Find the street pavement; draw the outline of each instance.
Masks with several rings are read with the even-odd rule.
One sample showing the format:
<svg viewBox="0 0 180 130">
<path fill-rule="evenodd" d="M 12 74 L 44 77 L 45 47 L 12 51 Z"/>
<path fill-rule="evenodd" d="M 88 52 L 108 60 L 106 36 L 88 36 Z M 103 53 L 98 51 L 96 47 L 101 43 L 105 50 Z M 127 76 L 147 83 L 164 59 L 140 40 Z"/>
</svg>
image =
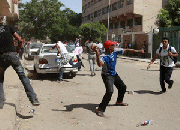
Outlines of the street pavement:
<svg viewBox="0 0 180 130">
<path fill-rule="evenodd" d="M 22 115 L 18 113 L 19 105 L 20 98 L 19 100 L 20 94 L 21 94 L 19 90 L 22 85 L 22 84 L 19 79 L 17 74 L 16 73 L 13 69 L 14 68 L 10 67 L 6 70 L 5 75 L 5 80 L 4 85 L 5 97 L 6 99 L 5 104 L 3 109 L 0 109 L 0 119 L 1 125 L 0 130 L 11 130 L 15 129 L 18 121 L 18 118 L 16 118 L 21 116 Z M 122 59 L 127 59 L 135 61 L 145 62 L 149 63 L 150 61 L 150 59 L 135 58 L 123 56 L 118 57 Z M 23 63 L 22 63 L 25 68 L 32 67 L 31 65 L 27 65 Z M 159 64 L 159 60 L 157 60 L 153 63 L 158 64 Z M 180 63 L 179 61 L 177 64 L 178 66 Z"/>
<path fill-rule="evenodd" d="M 21 83 L 16 73 L 13 69 L 14 68 L 10 67 L 6 70 L 5 75 L 4 88 L 5 98 L 6 100 L 3 109 L 0 109 L 0 121 L 1 123 L 0 130 L 13 130 L 15 126 L 16 122 L 16 115 L 17 115 L 16 111 L 18 108 L 19 92 L 19 87 L 21 84 Z"/>
</svg>

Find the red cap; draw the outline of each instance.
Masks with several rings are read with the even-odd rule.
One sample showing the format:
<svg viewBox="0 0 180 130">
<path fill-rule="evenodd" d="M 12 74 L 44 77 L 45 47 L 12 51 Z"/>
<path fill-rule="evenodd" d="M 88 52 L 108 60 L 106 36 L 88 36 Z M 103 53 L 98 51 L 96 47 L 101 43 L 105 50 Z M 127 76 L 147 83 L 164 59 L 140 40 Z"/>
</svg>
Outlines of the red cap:
<svg viewBox="0 0 180 130">
<path fill-rule="evenodd" d="M 107 41 L 105 41 L 105 43 L 103 45 L 105 49 L 107 49 L 111 46 L 115 44 L 117 44 L 117 42 L 113 42 L 109 40 Z"/>
</svg>

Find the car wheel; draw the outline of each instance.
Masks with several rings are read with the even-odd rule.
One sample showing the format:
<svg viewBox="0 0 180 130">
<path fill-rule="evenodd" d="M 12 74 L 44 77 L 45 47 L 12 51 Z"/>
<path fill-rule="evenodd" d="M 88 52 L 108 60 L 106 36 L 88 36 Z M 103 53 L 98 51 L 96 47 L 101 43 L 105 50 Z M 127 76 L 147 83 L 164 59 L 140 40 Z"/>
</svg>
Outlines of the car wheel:
<svg viewBox="0 0 180 130">
<path fill-rule="evenodd" d="M 72 72 L 74 73 L 70 74 L 74 77 L 76 76 L 76 72 Z"/>
</svg>

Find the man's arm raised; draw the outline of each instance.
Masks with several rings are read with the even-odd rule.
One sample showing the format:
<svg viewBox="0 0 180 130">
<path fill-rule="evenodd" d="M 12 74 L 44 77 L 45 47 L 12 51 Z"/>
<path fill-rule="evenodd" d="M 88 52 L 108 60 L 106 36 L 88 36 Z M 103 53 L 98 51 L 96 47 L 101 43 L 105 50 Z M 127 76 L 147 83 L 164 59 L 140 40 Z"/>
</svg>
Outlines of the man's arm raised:
<svg viewBox="0 0 180 130">
<path fill-rule="evenodd" d="M 95 52 L 96 52 L 96 57 L 97 65 L 100 67 L 104 64 L 100 58 L 100 53 L 98 48 L 97 50 L 97 46 L 96 46 L 91 49 Z"/>
</svg>

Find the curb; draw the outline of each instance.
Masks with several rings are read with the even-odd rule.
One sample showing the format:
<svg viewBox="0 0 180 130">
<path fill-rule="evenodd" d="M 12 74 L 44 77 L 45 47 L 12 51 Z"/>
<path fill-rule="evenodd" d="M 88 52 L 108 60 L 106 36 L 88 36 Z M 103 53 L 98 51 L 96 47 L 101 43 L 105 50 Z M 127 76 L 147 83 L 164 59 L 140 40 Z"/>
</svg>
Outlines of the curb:
<svg viewBox="0 0 180 130">
<path fill-rule="evenodd" d="M 123 56 L 119 56 L 119 58 L 123 59 L 127 59 L 135 61 L 145 62 L 150 63 L 151 61 L 151 59 L 149 58 L 144 58 L 146 59 L 139 58 L 129 57 Z M 159 58 L 158 60 L 157 58 L 155 62 L 154 60 L 154 64 L 159 64 L 160 62 Z"/>
<path fill-rule="evenodd" d="M 147 58 L 148 59 L 135 58 L 123 56 L 117 56 L 122 59 L 127 59 L 135 61 L 145 62 L 150 63 L 151 61 L 150 57 L 149 59 Z M 175 64 L 175 68 L 180 68 L 180 62 L 179 61 Z M 156 59 L 156 61 L 154 61 L 154 64 L 160 64 L 160 59 Z"/>
</svg>

